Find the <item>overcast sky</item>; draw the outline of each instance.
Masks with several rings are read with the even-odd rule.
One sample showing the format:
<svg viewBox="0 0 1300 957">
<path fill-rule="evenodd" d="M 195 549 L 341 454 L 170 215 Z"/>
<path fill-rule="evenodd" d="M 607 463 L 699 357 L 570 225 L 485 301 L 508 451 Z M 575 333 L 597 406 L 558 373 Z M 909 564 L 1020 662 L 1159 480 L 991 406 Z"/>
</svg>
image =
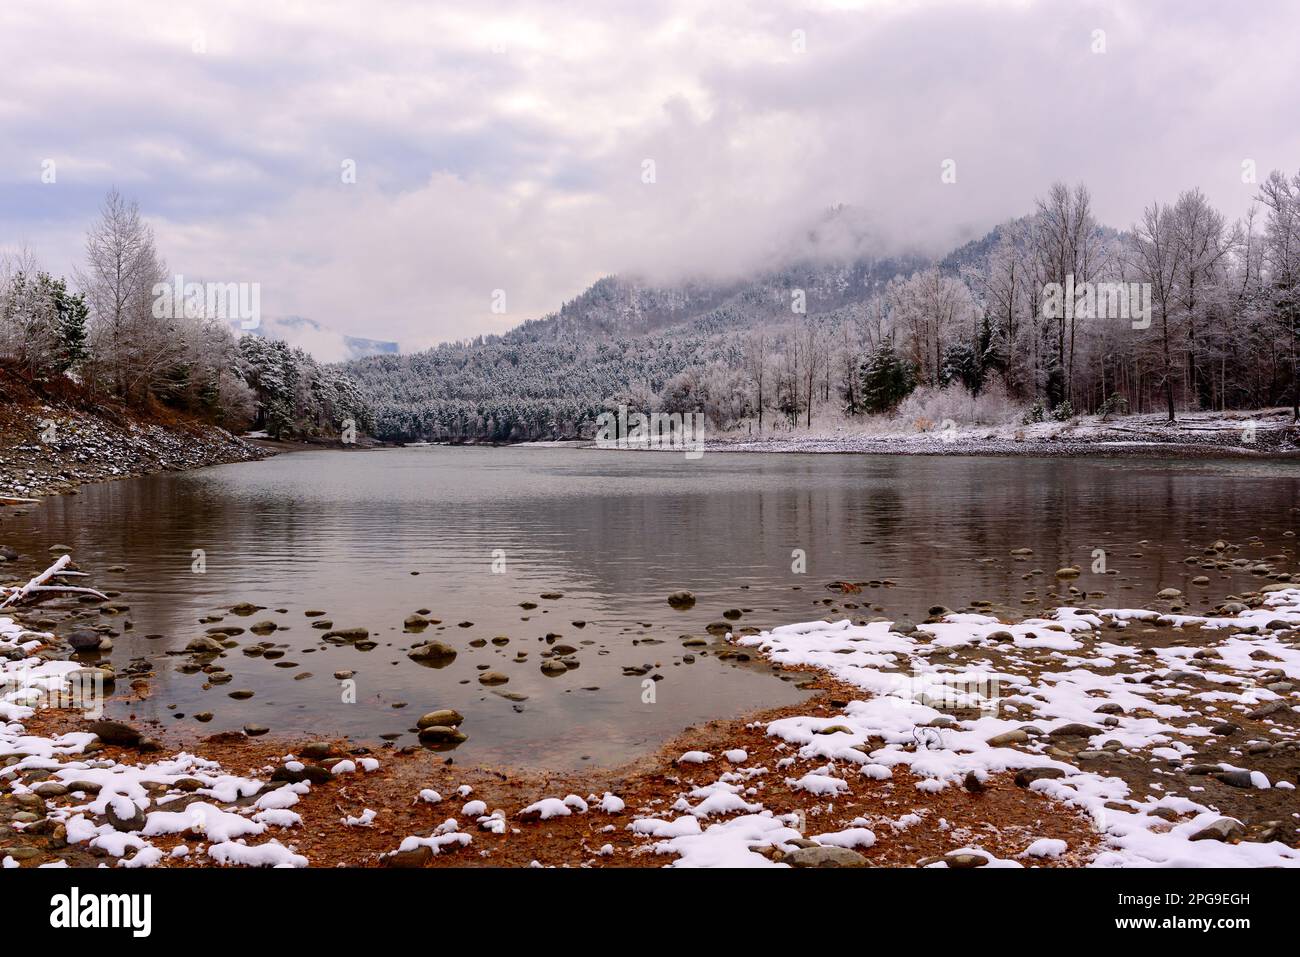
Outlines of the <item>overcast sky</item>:
<svg viewBox="0 0 1300 957">
<path fill-rule="evenodd" d="M 606 272 L 638 272 L 660 278 L 751 269 L 795 249 L 803 227 L 828 205 L 851 204 L 869 251 L 942 251 L 1026 211 L 1054 179 L 1087 182 L 1102 221 L 1127 227 L 1146 203 L 1197 185 L 1233 219 L 1245 213 L 1254 189 L 1242 181 L 1242 162 L 1300 170 L 1300 4 L 1281 2 L 891 2 L 609 2 L 356 2 L 3 0 L 0 14 L 0 246 L 27 245 L 50 269 L 70 273 L 102 195 L 112 184 L 139 201 L 172 272 L 197 280 L 260 282 L 264 313 L 304 315 L 349 334 L 399 340 L 406 349 L 503 329 L 551 310 Z M 506 290 L 506 314 L 490 311 L 495 289 Z M 955 161 L 956 183 L 941 182 L 945 159 Z M 355 162 L 355 183 L 343 182 L 346 161 Z M 655 183 L 643 182 L 646 160 L 653 160 Z"/>
</svg>

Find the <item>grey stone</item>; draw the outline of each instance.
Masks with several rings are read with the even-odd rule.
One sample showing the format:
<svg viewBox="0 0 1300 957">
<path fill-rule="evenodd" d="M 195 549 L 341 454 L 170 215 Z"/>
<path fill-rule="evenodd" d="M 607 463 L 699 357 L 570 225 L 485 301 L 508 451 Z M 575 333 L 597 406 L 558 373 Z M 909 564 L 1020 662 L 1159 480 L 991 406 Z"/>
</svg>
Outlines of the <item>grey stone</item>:
<svg viewBox="0 0 1300 957">
<path fill-rule="evenodd" d="M 783 862 L 798 868 L 853 868 L 870 866 L 868 860 L 863 855 L 846 848 L 826 846 L 800 848 L 784 856 Z"/>
</svg>

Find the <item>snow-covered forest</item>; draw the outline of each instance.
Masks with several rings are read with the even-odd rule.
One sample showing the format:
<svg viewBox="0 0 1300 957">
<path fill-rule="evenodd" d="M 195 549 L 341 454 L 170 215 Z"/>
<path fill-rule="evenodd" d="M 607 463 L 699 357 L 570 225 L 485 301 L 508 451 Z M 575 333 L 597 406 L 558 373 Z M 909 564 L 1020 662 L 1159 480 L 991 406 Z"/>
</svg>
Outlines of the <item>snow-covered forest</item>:
<svg viewBox="0 0 1300 957">
<path fill-rule="evenodd" d="M 28 250 L 0 257 L 0 358 L 39 386 L 70 377 L 94 400 L 117 402 L 137 410 L 158 406 L 182 411 L 235 430 L 255 426 L 275 437 L 335 434 L 349 417 L 364 431 L 370 427 L 369 409 L 353 382 L 341 369 L 320 364 L 305 351 L 249 334 L 237 340 L 226 316 L 188 308 L 160 309 L 155 287 L 170 287 L 173 280 L 137 205 L 112 189 L 87 234 L 84 261 L 70 280 L 52 277 Z"/>
<path fill-rule="evenodd" d="M 1300 176 L 1274 172 L 1260 184 L 1247 217 L 1232 223 L 1195 188 L 1142 210 L 1135 223 L 1120 231 L 1097 222 L 1087 188 L 1054 184 L 1032 212 L 935 261 L 911 257 L 794 263 L 739 282 L 692 282 L 666 288 L 617 277 L 603 279 L 555 313 L 498 336 L 483 337 L 410 355 L 369 357 L 345 366 L 373 400 L 376 433 L 385 438 L 541 439 L 586 435 L 599 411 L 624 403 L 636 409 L 706 412 L 714 428 L 768 432 L 812 423 L 816 417 L 903 413 L 923 418 L 927 409 L 959 406 L 984 419 L 1065 419 L 1082 412 L 1110 413 L 1255 408 L 1297 402 L 1296 342 L 1300 317 Z M 1150 298 L 1149 323 L 1097 307 L 1090 286 L 1138 283 Z M 1052 283 L 1075 291 L 1065 310 L 1044 308 Z"/>
</svg>

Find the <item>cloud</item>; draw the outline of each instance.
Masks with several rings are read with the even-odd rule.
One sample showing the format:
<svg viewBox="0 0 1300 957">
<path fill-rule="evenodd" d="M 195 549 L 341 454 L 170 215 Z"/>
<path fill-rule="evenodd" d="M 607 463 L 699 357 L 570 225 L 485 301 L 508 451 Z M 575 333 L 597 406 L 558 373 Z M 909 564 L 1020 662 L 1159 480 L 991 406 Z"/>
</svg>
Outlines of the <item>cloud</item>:
<svg viewBox="0 0 1300 957">
<path fill-rule="evenodd" d="M 199 279 L 260 282 L 266 313 L 305 315 L 346 334 L 400 340 L 407 348 L 501 330 L 557 307 L 602 274 L 623 270 L 658 278 L 735 274 L 791 253 L 826 207 L 849 203 L 856 228 L 834 248 L 869 242 L 881 254 L 917 249 L 938 253 L 1026 210 L 1055 178 L 1089 183 L 1101 219 L 1122 228 L 1138 217 L 1143 204 L 1197 184 L 1232 218 L 1244 213 L 1254 190 L 1241 182 L 1241 161 L 1254 158 L 1260 170 L 1300 167 L 1300 130 L 1294 122 L 1296 7 L 1257 3 L 1249 18 L 1212 3 L 1025 2 L 697 3 L 692 2 L 387 4 L 229 2 L 192 4 L 53 1 L 0 6 L 0 58 L 9 81 L 0 91 L 0 244 L 28 243 L 50 267 L 69 273 L 98 200 L 110 184 L 139 199 L 173 270 Z M 56 161 L 57 183 L 39 181 L 45 159 Z M 507 313 L 491 312 L 494 290 L 505 290 Z M 939 179 L 944 160 L 956 163 L 956 183 Z M 346 160 L 356 162 L 356 184 L 341 182 Z M 642 182 L 647 159 L 654 162 L 654 183 Z"/>
</svg>

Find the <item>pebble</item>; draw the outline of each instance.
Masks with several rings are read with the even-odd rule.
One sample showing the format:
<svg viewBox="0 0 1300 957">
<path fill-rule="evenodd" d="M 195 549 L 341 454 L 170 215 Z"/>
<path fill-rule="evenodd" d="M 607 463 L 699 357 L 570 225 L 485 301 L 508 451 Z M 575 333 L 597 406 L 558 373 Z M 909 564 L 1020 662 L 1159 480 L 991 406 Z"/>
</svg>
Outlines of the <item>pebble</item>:
<svg viewBox="0 0 1300 957">
<path fill-rule="evenodd" d="M 797 868 L 848 868 L 869 867 L 869 861 L 863 855 L 846 848 L 819 845 L 811 847 L 802 847 L 783 856 L 782 862 Z"/>
<path fill-rule="evenodd" d="M 417 720 L 417 727 L 421 729 L 434 726 L 455 727 L 463 723 L 464 719 L 463 715 L 454 709 L 439 709 L 426 713 Z"/>
</svg>

